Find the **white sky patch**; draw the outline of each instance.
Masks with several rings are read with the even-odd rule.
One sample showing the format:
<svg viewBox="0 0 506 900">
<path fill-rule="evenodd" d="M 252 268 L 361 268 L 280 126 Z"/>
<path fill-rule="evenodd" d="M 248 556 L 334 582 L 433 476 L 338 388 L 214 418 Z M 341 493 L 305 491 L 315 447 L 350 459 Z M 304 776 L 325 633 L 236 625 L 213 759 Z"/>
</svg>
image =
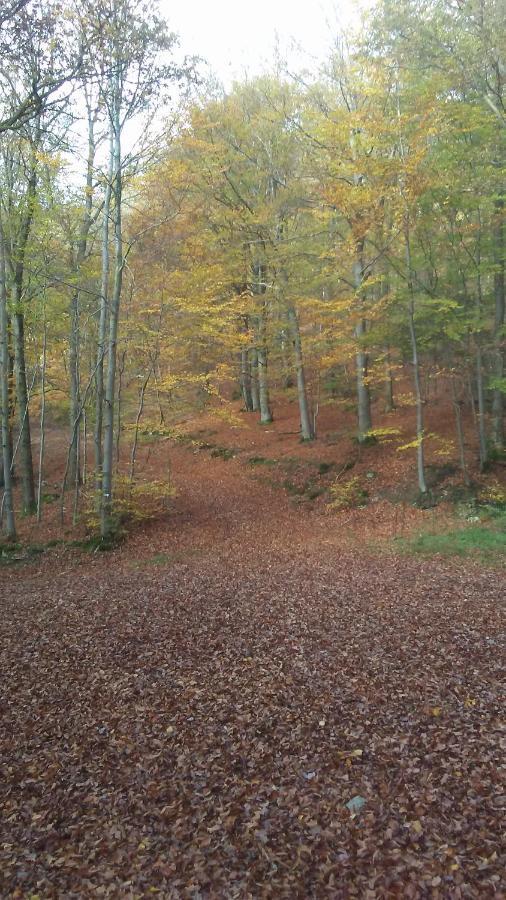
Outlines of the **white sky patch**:
<svg viewBox="0 0 506 900">
<path fill-rule="evenodd" d="M 234 80 L 253 75 L 272 68 L 277 47 L 283 59 L 288 58 L 289 65 L 314 69 L 328 57 L 329 51 L 339 33 L 358 22 L 360 14 L 360 4 L 351 0 L 276 0 L 182 0 L 176 3 L 172 0 L 160 0 L 160 8 L 171 29 L 179 34 L 182 49 L 186 54 L 203 56 L 209 63 L 212 70 L 227 87 Z"/>
<path fill-rule="evenodd" d="M 362 9 L 370 8 L 374 0 L 295 0 L 171 0 L 170 0 L 159 0 L 159 12 L 167 20 L 168 28 L 179 36 L 179 46 L 175 55 L 178 61 L 185 55 L 202 57 L 209 67 L 199 67 L 201 75 L 214 75 L 228 89 L 233 82 L 274 70 L 276 58 L 285 63 L 290 72 L 311 71 L 314 75 L 329 58 L 338 37 L 359 23 Z M 86 150 L 86 124 L 84 116 L 73 123 L 71 134 L 82 151 L 82 160 L 69 156 L 67 177 L 70 184 L 77 186 L 83 177 L 83 166 Z M 138 151 L 138 138 L 146 133 L 142 118 L 138 117 L 125 128 L 123 143 L 128 151 Z M 98 153 L 97 161 L 98 167 L 105 166 L 107 141 Z M 154 132 L 159 131 L 164 115 L 170 114 L 170 107 L 155 117 Z M 177 105 L 178 91 L 173 95 Z"/>
</svg>

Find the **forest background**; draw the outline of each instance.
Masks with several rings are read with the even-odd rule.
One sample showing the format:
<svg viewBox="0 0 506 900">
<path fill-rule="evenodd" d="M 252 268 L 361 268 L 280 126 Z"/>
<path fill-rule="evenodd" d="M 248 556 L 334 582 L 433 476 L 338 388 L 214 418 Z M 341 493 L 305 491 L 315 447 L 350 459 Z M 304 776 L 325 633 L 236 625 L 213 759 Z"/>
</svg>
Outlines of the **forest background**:
<svg viewBox="0 0 506 900">
<path fill-rule="evenodd" d="M 109 543 L 124 520 L 162 504 L 173 491 L 171 475 L 150 482 L 137 471 L 137 450 L 144 435 L 185 440 L 184 422 L 206 412 L 238 428 L 241 407 L 259 427 L 268 428 L 280 403 L 297 403 L 301 442 L 318 441 L 323 411 L 353 412 L 357 423 L 346 439 L 362 452 L 387 445 L 388 454 L 411 459 L 418 504 L 434 504 L 427 462 L 448 460 L 459 467 L 458 483 L 503 504 L 505 368 L 505 245 L 504 198 L 506 40 L 501 0 L 381 0 L 348 37 L 341 34 L 321 71 L 290 73 L 279 58 L 268 73 L 223 87 L 203 75 L 200 61 L 178 56 L 177 41 L 153 3 L 139 0 L 98 0 L 88 3 L 18 0 L 3 5 L 0 15 L 0 310 L 3 527 L 8 540 L 15 541 L 21 515 L 43 519 L 57 505 L 62 524 L 84 526 Z M 47 491 L 46 433 L 55 427 L 66 445 L 58 493 Z M 358 480 L 342 470 L 329 484 L 331 506 L 364 499 Z M 448 397 L 455 418 L 451 437 L 426 427 L 431 404 L 440 396 Z M 409 410 L 409 438 L 398 428 L 395 407 Z M 76 121 L 86 126 L 86 146 L 74 138 Z"/>
</svg>

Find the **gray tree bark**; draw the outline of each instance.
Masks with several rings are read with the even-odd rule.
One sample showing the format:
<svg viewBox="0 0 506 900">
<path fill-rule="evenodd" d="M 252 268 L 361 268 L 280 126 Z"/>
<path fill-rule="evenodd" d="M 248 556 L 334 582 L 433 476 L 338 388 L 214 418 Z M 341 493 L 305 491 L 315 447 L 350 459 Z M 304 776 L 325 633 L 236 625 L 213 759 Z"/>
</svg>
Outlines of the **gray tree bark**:
<svg viewBox="0 0 506 900">
<path fill-rule="evenodd" d="M 287 309 L 287 314 L 292 336 L 293 349 L 297 384 L 297 390 L 301 427 L 301 436 L 303 441 L 311 441 L 315 437 L 310 414 L 307 396 L 305 373 L 303 361 L 302 345 L 298 317 L 293 304 L 288 304 Z"/>
<path fill-rule="evenodd" d="M 356 356 L 357 413 L 358 417 L 358 440 L 360 444 L 366 441 L 368 433 L 372 428 L 371 401 L 369 388 L 367 383 L 368 365 L 368 355 L 363 347 L 363 342 L 366 332 L 366 320 L 361 318 L 355 328 L 355 335 L 357 339 L 358 349 Z M 353 267 L 353 277 L 355 289 L 358 293 L 362 288 L 364 277 L 363 252 L 363 240 L 357 244 L 356 257 Z M 358 300 L 362 305 L 362 299 Z"/>
<path fill-rule="evenodd" d="M 5 253 L 5 243 L 2 220 L 0 214 L 0 393 L 1 433 L 4 491 L 4 502 L 5 530 L 8 540 L 16 540 L 16 535 L 13 495 L 11 445 L 10 430 L 9 364 L 7 297 Z"/>
<path fill-rule="evenodd" d="M 77 432 L 74 426 L 77 417 L 81 419 L 80 408 L 80 292 L 77 290 L 72 293 L 70 303 L 69 367 L 70 381 L 70 432 L 71 448 L 69 464 L 69 481 L 73 484 L 80 482 L 81 478 L 78 449 L 79 441 L 79 420 Z M 78 276 L 87 254 L 89 233 L 92 223 L 92 217 L 94 166 L 96 148 L 94 134 L 95 119 L 88 101 L 88 149 L 86 166 L 85 201 L 83 214 L 80 226 L 74 264 L 75 270 Z"/>
<path fill-rule="evenodd" d="M 505 273 L 506 275 L 504 220 L 504 200 L 500 198 L 495 201 L 496 226 L 494 230 L 494 261 L 496 268 L 494 275 L 495 320 L 494 327 L 494 375 L 499 381 L 505 378 L 505 346 L 506 338 L 504 333 L 505 319 Z M 496 449 L 502 451 L 504 447 L 504 392 L 497 385 L 493 391 L 492 414 L 492 439 Z"/>
<path fill-rule="evenodd" d="M 250 352 L 250 381 L 252 405 L 252 411 L 258 412 L 260 408 L 258 374 L 258 356 L 256 348 L 252 348 Z"/>
<path fill-rule="evenodd" d="M 95 412 L 94 445 L 96 484 L 97 493 L 102 491 L 102 447 L 104 388 L 104 360 L 108 310 L 110 263 L 109 240 L 109 229 L 111 208 L 112 185 L 114 174 L 114 159 L 112 131 L 111 130 L 107 180 L 105 188 L 104 200 L 102 234 L 102 256 L 101 289 L 97 342 L 97 356 L 95 382 Z"/>
<path fill-rule="evenodd" d="M 417 469 L 419 491 L 422 495 L 427 493 L 427 486 L 425 472 L 424 445 L 424 401 L 422 391 L 417 338 L 415 324 L 415 301 L 413 285 L 413 275 L 409 229 L 409 220 L 406 220 L 405 231 L 405 247 L 408 282 L 408 322 L 412 353 L 413 375 L 416 405 Z"/>
<path fill-rule="evenodd" d="M 258 336 L 257 357 L 258 383 L 259 404 L 260 416 L 260 425 L 270 424 L 273 420 L 270 404 L 268 380 L 267 375 L 267 353 L 265 329 L 265 316 L 263 312 L 257 319 L 257 332 Z"/>
<path fill-rule="evenodd" d="M 121 146 L 121 105 L 119 84 L 116 84 L 112 117 L 113 151 L 114 169 L 113 186 L 114 208 L 113 214 L 115 259 L 114 282 L 110 306 L 109 331 L 107 345 L 108 361 L 104 400 L 103 428 L 104 432 L 102 478 L 101 534 L 103 539 L 109 539 L 113 533 L 112 498 L 114 439 L 114 412 L 118 327 L 124 264 L 122 229 L 122 169 Z M 115 77 L 119 82 L 119 76 Z"/>
</svg>

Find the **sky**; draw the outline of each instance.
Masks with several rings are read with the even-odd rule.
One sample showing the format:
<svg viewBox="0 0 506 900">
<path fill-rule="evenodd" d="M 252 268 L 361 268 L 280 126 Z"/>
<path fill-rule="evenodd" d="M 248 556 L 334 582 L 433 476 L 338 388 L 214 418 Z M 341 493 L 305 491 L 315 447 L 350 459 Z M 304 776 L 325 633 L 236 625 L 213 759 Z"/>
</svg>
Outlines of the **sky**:
<svg viewBox="0 0 506 900">
<path fill-rule="evenodd" d="M 337 35 L 344 27 L 357 22 L 359 3 L 348 0 L 243 0 L 160 0 L 160 7 L 172 30 L 179 33 L 182 51 L 206 58 L 219 79 L 227 86 L 235 79 L 240 79 L 244 74 L 255 75 L 269 67 L 273 62 L 277 42 L 284 59 L 288 55 L 289 63 L 295 67 L 315 67 L 316 61 L 322 61 Z"/>
</svg>

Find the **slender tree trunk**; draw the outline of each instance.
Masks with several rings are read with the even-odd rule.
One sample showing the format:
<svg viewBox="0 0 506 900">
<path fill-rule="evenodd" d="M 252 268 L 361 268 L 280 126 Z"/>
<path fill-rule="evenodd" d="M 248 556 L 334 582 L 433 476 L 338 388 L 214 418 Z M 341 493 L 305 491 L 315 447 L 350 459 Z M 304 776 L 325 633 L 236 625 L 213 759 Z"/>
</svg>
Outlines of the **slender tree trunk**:
<svg viewBox="0 0 506 900">
<path fill-rule="evenodd" d="M 5 241 L 2 221 L 0 216 L 0 360 L 1 366 L 0 370 L 1 430 L 4 488 L 4 499 L 5 531 L 8 539 L 14 541 L 16 536 L 13 495 L 10 423 L 9 370 L 8 324 L 7 307 L 6 267 L 5 262 Z"/>
<path fill-rule="evenodd" d="M 504 333 L 505 319 L 505 278 L 506 270 L 505 255 L 504 200 L 500 198 L 495 201 L 496 226 L 494 230 L 494 261 L 496 268 L 494 275 L 495 317 L 494 338 L 494 353 L 495 357 L 494 376 L 499 381 L 503 381 L 505 373 L 505 346 L 506 338 Z M 492 416 L 492 439 L 496 449 L 502 451 L 504 447 L 504 390 L 500 389 L 505 385 L 497 385 L 493 393 Z"/>
<path fill-rule="evenodd" d="M 257 412 L 260 408 L 258 373 L 258 354 L 256 348 L 252 348 L 250 352 L 251 361 L 250 364 L 250 385 L 251 389 L 252 411 Z"/>
<path fill-rule="evenodd" d="M 33 466 L 29 404 L 29 396 L 27 384 L 23 302 L 24 271 L 26 250 L 33 220 L 37 190 L 37 164 L 36 151 L 39 139 L 39 126 L 32 148 L 30 171 L 26 194 L 26 204 L 15 246 L 15 257 L 11 262 L 13 278 L 13 301 L 12 328 L 14 355 L 14 371 L 16 388 L 17 410 L 19 426 L 19 438 L 23 510 L 25 514 L 32 514 L 36 508 L 35 483 Z"/>
<path fill-rule="evenodd" d="M 70 380 L 70 438 L 72 442 L 69 469 L 69 479 L 71 483 L 81 479 L 79 463 L 79 450 L 78 446 L 79 430 L 73 427 L 80 408 L 80 293 L 77 289 L 71 294 L 70 311 L 69 358 Z M 95 118 L 90 103 L 87 98 L 88 114 L 88 149 L 86 167 L 85 198 L 84 209 L 80 227 L 75 258 L 75 268 L 78 278 L 82 264 L 86 259 L 88 248 L 88 239 L 92 221 L 94 170 L 96 147 L 94 133 Z"/>
<path fill-rule="evenodd" d="M 418 350 L 414 317 L 415 307 L 414 300 L 411 296 L 408 306 L 408 313 L 409 329 L 412 352 L 413 376 L 415 389 L 416 411 L 417 460 L 418 484 L 421 495 L 427 493 L 427 487 L 425 475 L 424 446 L 424 403 L 422 394 Z"/>
<path fill-rule="evenodd" d="M 392 412 L 395 408 L 393 378 L 391 366 L 390 352 L 388 348 L 385 357 L 385 412 Z"/>
<path fill-rule="evenodd" d="M 260 424 L 270 424 L 273 420 L 270 406 L 269 391 L 267 373 L 267 354 L 265 328 L 265 314 L 263 313 L 258 316 L 258 339 L 259 339 L 257 351 L 258 387 L 259 398 Z"/>
<path fill-rule="evenodd" d="M 41 375 L 41 398 L 40 421 L 39 461 L 38 472 L 37 499 L 37 521 L 40 522 L 42 517 L 42 494 L 43 474 L 45 442 L 46 397 L 45 399 L 46 383 L 47 347 L 47 324 L 45 316 L 45 306 L 44 309 L 43 340 Z"/>
<path fill-rule="evenodd" d="M 12 317 L 14 352 L 14 365 L 17 401 L 17 409 L 19 433 L 19 450 L 21 473 L 22 497 L 22 503 L 24 514 L 30 514 L 36 510 L 35 485 L 32 452 L 29 407 L 29 399 L 26 372 L 24 325 L 24 316 L 22 312 L 16 310 Z"/>
<path fill-rule="evenodd" d="M 358 443 L 363 443 L 367 438 L 368 433 L 372 428 L 371 403 L 369 387 L 367 383 L 368 367 L 368 355 L 363 348 L 363 344 L 367 326 L 365 319 L 361 318 L 355 328 L 355 334 L 358 346 L 356 357 L 357 410 L 358 418 Z M 355 288 L 358 294 L 362 288 L 364 277 L 363 252 L 363 241 L 359 241 L 357 246 L 356 257 L 353 267 L 353 275 Z M 363 305 L 363 301 L 359 296 L 359 303 Z"/>
<path fill-rule="evenodd" d="M 114 409 L 116 374 L 117 344 L 120 304 L 124 264 L 122 232 L 122 177 L 120 105 L 119 100 L 119 85 L 117 84 L 113 115 L 114 191 L 114 229 L 115 263 L 114 282 L 110 308 L 108 344 L 108 363 L 104 402 L 104 438 L 102 484 L 101 531 L 102 538 L 106 539 L 110 537 L 113 530 L 112 507 L 114 437 Z"/>
<path fill-rule="evenodd" d="M 456 422 L 456 429 L 460 463 L 461 468 L 465 485 L 469 488 L 470 480 L 466 460 L 463 428 L 462 419 L 462 405 L 463 401 L 459 398 L 454 374 L 452 377 L 452 391 Z"/>
<path fill-rule="evenodd" d="M 282 328 L 280 336 L 281 355 L 282 365 L 282 380 L 283 388 L 286 389 L 292 388 L 294 384 L 289 351 L 289 337 L 290 323 L 288 321 L 286 326 Z"/>
<path fill-rule="evenodd" d="M 70 389 L 70 415 L 71 443 L 69 466 L 69 480 L 72 485 L 80 477 L 78 461 L 78 430 L 74 429 L 73 425 L 80 406 L 79 392 L 79 348 L 80 344 L 79 323 L 79 291 L 73 291 L 71 296 L 70 305 L 69 363 Z"/>
<path fill-rule="evenodd" d="M 480 471 L 484 471 L 488 462 L 488 452 L 486 436 L 486 428 L 485 424 L 486 420 L 485 393 L 484 389 L 483 368 L 483 356 L 481 347 L 480 336 L 477 336 L 476 357 L 476 379 L 477 401 L 478 413 L 477 417 L 478 429 L 479 455 Z"/>
<path fill-rule="evenodd" d="M 253 406 L 251 386 L 251 380 L 248 359 L 248 352 L 247 348 L 243 348 L 240 353 L 240 384 L 245 410 L 249 412 L 253 411 Z"/>
<path fill-rule="evenodd" d="M 413 275 L 409 229 L 409 221 L 406 219 L 405 232 L 405 247 L 408 278 L 408 322 L 412 353 L 413 375 L 415 391 L 416 411 L 417 463 L 418 485 L 421 495 L 427 494 L 427 486 L 425 474 L 424 445 L 424 402 L 421 385 L 421 378 L 415 320 L 415 300 L 413 286 Z"/>
<path fill-rule="evenodd" d="M 139 404 L 136 417 L 134 433 L 134 437 L 132 445 L 130 460 L 130 469 L 129 476 L 130 484 L 132 484 L 134 480 L 136 456 L 138 441 L 139 425 L 143 412 L 144 406 L 145 394 L 153 369 L 151 368 L 147 374 L 141 386 L 139 394 Z"/>
<path fill-rule="evenodd" d="M 253 407 L 250 370 L 248 356 L 248 348 L 244 345 L 240 352 L 239 362 L 240 366 L 240 387 L 245 409 L 248 412 L 253 411 Z M 245 334 L 248 334 L 248 316 L 243 316 L 243 329 Z"/>
<path fill-rule="evenodd" d="M 119 464 L 120 460 L 121 432 L 122 426 L 122 410 L 123 388 L 123 377 L 125 369 L 127 351 L 125 349 L 120 356 L 120 363 L 118 367 L 118 378 L 117 401 L 117 414 L 116 437 L 116 447 L 115 454 L 116 468 Z"/>
<path fill-rule="evenodd" d="M 479 455 L 480 465 L 480 471 L 484 471 L 488 463 L 488 451 L 486 435 L 486 411 L 484 381 L 483 372 L 483 356 L 481 342 L 481 326 L 483 302 L 483 296 L 481 272 L 481 215 L 479 211 L 479 217 L 480 229 L 478 233 L 477 252 L 477 320 L 476 347 L 476 375 L 478 418 Z"/>
<path fill-rule="evenodd" d="M 105 188 L 102 235 L 102 258 L 101 293 L 97 342 L 97 360 L 95 380 L 95 416 L 94 443 L 96 488 L 99 493 L 102 489 L 102 455 L 104 384 L 104 358 L 106 343 L 106 333 L 108 313 L 110 260 L 109 247 L 109 227 L 111 207 L 112 184 L 114 173 L 113 137 L 111 131 L 108 174 Z"/>
<path fill-rule="evenodd" d="M 87 450 L 88 440 L 87 419 L 87 415 L 86 408 L 83 408 L 82 421 L 83 419 L 83 450 L 82 473 L 82 482 L 85 486 L 87 482 Z"/>
<path fill-rule="evenodd" d="M 303 360 L 302 345 L 298 317 L 295 308 L 292 304 L 288 304 L 287 309 L 287 315 L 290 326 L 293 346 L 299 408 L 301 427 L 301 436 L 303 441 L 311 441 L 315 437 L 309 409 Z"/>
</svg>

